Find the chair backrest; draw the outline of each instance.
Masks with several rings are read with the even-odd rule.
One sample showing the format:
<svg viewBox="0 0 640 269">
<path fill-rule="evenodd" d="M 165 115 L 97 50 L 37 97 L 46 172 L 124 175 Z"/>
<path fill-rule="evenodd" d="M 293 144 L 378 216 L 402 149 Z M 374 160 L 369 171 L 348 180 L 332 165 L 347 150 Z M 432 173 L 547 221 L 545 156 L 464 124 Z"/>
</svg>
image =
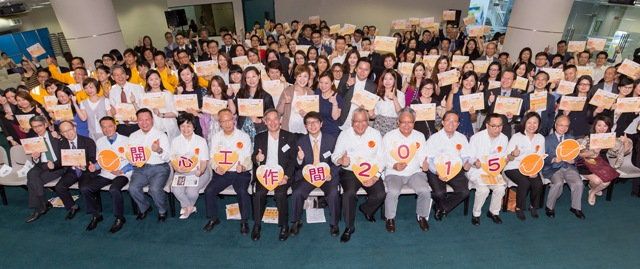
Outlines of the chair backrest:
<svg viewBox="0 0 640 269">
<path fill-rule="evenodd" d="M 6 164 L 11 166 L 12 165 L 11 163 L 7 163 L 8 157 L 6 151 L 3 147 L 0 147 L 0 164 Z"/>
<path fill-rule="evenodd" d="M 23 147 L 20 145 L 15 145 L 17 146 L 13 146 L 10 150 L 11 162 L 11 166 L 15 167 L 18 166 L 23 166 L 26 162 L 28 159 L 28 157 L 24 151 Z"/>
</svg>

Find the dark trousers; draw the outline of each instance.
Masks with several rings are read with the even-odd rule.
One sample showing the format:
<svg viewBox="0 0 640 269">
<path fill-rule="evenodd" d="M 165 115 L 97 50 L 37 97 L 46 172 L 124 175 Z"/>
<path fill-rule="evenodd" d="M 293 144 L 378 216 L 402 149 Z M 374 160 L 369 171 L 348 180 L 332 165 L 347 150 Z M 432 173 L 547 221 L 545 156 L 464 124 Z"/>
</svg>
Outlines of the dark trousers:
<svg viewBox="0 0 640 269">
<path fill-rule="evenodd" d="M 278 226 L 288 226 L 288 209 L 287 192 L 289 187 L 291 183 L 287 181 L 287 184 L 278 186 L 274 190 L 274 195 L 276 200 L 276 204 L 278 212 Z M 263 217 L 266 206 L 266 202 L 268 191 L 265 187 L 260 184 L 261 183 L 255 182 L 256 190 L 254 194 L 253 201 L 253 216 L 255 225 L 260 225 Z"/>
<path fill-rule="evenodd" d="M 324 183 L 320 188 L 324 193 L 328 205 L 331 216 L 330 225 L 338 225 L 340 213 L 340 199 L 338 187 L 340 183 L 339 178 L 333 178 L 332 180 Z M 316 187 L 312 185 L 304 179 L 301 179 L 293 184 L 292 203 L 293 215 L 292 222 L 299 221 L 301 217 L 305 200 L 307 199 L 311 191 L 313 191 Z"/>
<path fill-rule="evenodd" d="M 535 178 L 531 178 L 522 174 L 516 169 L 505 171 L 506 176 L 513 181 L 517 185 L 516 192 L 516 208 L 522 210 L 527 209 L 526 204 L 526 197 L 528 192 L 530 191 L 530 200 L 532 208 L 540 208 L 540 198 L 542 193 L 543 187 L 542 179 L 538 173 Z"/>
<path fill-rule="evenodd" d="M 54 189 L 62 201 L 66 209 L 68 210 L 75 206 L 75 202 L 73 199 L 69 189 L 70 187 L 79 181 L 89 181 L 94 179 L 96 175 L 93 173 L 85 172 L 81 172 L 80 176 L 77 175 L 75 170 L 71 168 L 68 168 L 56 185 Z"/>
<path fill-rule="evenodd" d="M 124 136 L 129 136 L 134 132 L 138 130 L 139 130 L 139 126 L 136 124 L 126 124 L 122 123 L 117 125 L 117 133 Z"/>
<path fill-rule="evenodd" d="M 220 175 L 214 172 L 211 180 L 205 188 L 205 201 L 207 218 L 213 220 L 218 219 L 218 194 L 228 187 L 231 184 L 238 196 L 238 201 L 242 222 L 246 222 L 248 218 L 251 204 L 250 196 L 247 190 L 251 179 L 251 174 L 248 172 L 237 173 L 233 171 Z"/>
<path fill-rule="evenodd" d="M 368 215 L 373 215 L 377 209 L 381 206 L 385 199 L 386 195 L 384 185 L 381 179 L 379 180 L 370 187 L 364 187 L 352 171 L 341 169 L 340 172 L 340 183 L 343 189 L 342 208 L 346 224 L 346 228 L 354 228 L 354 224 L 355 220 L 357 199 L 356 193 L 361 187 L 367 192 L 367 201 L 361 205 L 362 210 Z"/>
<path fill-rule="evenodd" d="M 28 207 L 41 211 L 46 208 L 46 200 L 44 196 L 44 186 L 45 184 L 61 177 L 65 171 L 64 169 L 49 170 L 46 163 L 39 163 L 34 166 L 27 174 L 27 185 L 29 196 Z"/>
<path fill-rule="evenodd" d="M 87 214 L 92 214 L 95 216 L 101 215 L 102 209 L 98 200 L 99 199 L 98 194 L 104 186 L 111 185 L 109 191 L 112 198 L 114 216 L 117 218 L 123 218 L 124 205 L 122 193 L 122 189 L 129 181 L 127 177 L 123 176 L 117 176 L 112 180 L 101 176 L 97 176 L 92 178 L 86 177 L 80 179 L 79 185 L 80 191 L 84 199 L 87 210 Z"/>
<path fill-rule="evenodd" d="M 434 200 L 438 209 L 447 212 L 451 212 L 452 210 L 469 196 L 468 181 L 463 171 L 459 172 L 457 175 L 447 182 L 445 182 L 439 179 L 439 176 L 429 171 L 427 173 L 429 185 L 432 187 L 432 197 Z M 450 193 L 447 193 L 446 185 L 450 185 L 454 192 Z"/>
</svg>

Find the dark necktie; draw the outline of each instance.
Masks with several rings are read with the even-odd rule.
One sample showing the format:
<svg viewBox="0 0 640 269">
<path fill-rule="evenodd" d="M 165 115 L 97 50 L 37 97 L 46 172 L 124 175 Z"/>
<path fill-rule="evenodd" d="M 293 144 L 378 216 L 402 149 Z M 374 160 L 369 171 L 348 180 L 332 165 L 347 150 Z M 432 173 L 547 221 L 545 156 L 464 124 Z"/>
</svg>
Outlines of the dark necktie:
<svg viewBox="0 0 640 269">
<path fill-rule="evenodd" d="M 82 171 L 81 170 L 74 167 L 73 169 L 77 177 L 80 177 L 82 173 Z M 71 147 L 71 149 L 77 149 L 77 147 L 74 141 L 70 141 Z"/>
</svg>

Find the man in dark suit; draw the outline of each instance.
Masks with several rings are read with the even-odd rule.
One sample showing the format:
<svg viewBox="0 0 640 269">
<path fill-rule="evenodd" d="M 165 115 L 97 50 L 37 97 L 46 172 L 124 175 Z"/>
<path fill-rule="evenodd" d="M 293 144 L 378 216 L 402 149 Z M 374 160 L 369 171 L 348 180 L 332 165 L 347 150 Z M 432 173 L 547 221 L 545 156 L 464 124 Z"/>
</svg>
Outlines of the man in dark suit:
<svg viewBox="0 0 640 269">
<path fill-rule="evenodd" d="M 220 48 L 219 53 L 226 53 L 228 56 L 230 53 L 231 49 L 233 45 L 233 37 L 231 34 L 227 33 L 223 35 L 223 44 Z"/>
<path fill-rule="evenodd" d="M 59 130 L 64 138 L 60 144 L 61 150 L 77 149 L 81 149 L 85 151 L 85 164 L 82 166 L 64 167 L 65 172 L 55 187 L 55 191 L 59 196 L 68 212 L 66 219 L 69 220 L 73 218 L 79 210 L 78 206 L 74 201 L 68 188 L 79 181 L 85 182 L 89 181 L 97 176 L 97 172 L 88 170 L 88 166 L 93 166 L 96 162 L 96 143 L 90 138 L 78 135 L 75 124 L 70 121 L 63 121 L 59 126 Z"/>
<path fill-rule="evenodd" d="M 47 129 L 47 119 L 42 116 L 33 116 L 29 122 L 33 133 L 33 137 L 41 137 L 46 145 L 47 151 L 43 152 L 34 152 L 30 155 L 35 166 L 28 171 L 27 176 L 27 186 L 29 194 L 29 207 L 34 209 L 33 213 L 27 218 L 26 222 L 29 223 L 34 221 L 47 212 L 51 206 L 44 197 L 44 185 L 61 177 L 65 171 L 61 165 L 60 155 L 61 141 L 50 134 Z"/>
<path fill-rule="evenodd" d="M 376 93 L 376 83 L 369 78 L 371 71 L 372 65 L 370 60 L 364 57 L 359 59 L 356 65 L 356 72 L 355 76 L 348 75 L 343 77 L 338 86 L 338 92 L 342 97 L 346 105 L 351 107 L 351 101 L 355 90 L 365 90 L 372 93 Z M 340 124 L 351 124 L 350 116 L 353 112 L 351 108 L 346 109 L 342 109 L 341 115 L 339 119 Z M 345 129 L 351 126 L 344 126 Z"/>
<path fill-rule="evenodd" d="M 601 89 L 608 92 L 616 94 L 619 94 L 618 85 L 615 81 L 616 81 L 616 68 L 612 66 L 607 68 L 604 73 L 602 81 L 598 82 L 591 89 L 589 95 L 593 96 L 598 89 Z M 595 80 L 594 83 L 596 83 Z"/>
<path fill-rule="evenodd" d="M 254 162 L 254 168 L 264 165 L 272 167 L 277 165 L 281 166 L 284 171 L 284 180 L 274 190 L 278 212 L 279 240 L 282 241 L 287 240 L 289 231 L 288 226 L 288 209 L 287 192 L 293 177 L 296 164 L 296 139 L 295 135 L 280 128 L 280 117 L 278 113 L 275 109 L 271 108 L 264 112 L 264 120 L 268 131 L 259 133 L 255 138 L 254 151 L 252 158 Z M 260 240 L 261 224 L 265 209 L 268 190 L 261 183 L 256 183 L 253 204 L 254 226 L 252 232 L 252 240 Z"/>
<path fill-rule="evenodd" d="M 317 112 L 310 112 L 305 115 L 304 120 L 308 134 L 303 136 L 298 139 L 297 162 L 299 169 L 297 170 L 293 184 L 293 192 L 292 196 L 293 200 L 293 213 L 292 226 L 289 232 L 293 235 L 297 235 L 302 225 L 301 218 L 304 202 L 310 194 L 316 187 L 303 178 L 302 170 L 307 165 L 314 165 L 318 163 L 325 163 L 329 166 L 331 178 L 324 182 L 320 187 L 324 193 L 329 207 L 331 216 L 330 225 L 330 235 L 337 236 L 339 232 L 338 224 L 340 213 L 340 200 L 338 187 L 340 182 L 338 174 L 339 169 L 331 160 L 331 155 L 335 146 L 336 138 L 328 134 L 325 134 L 320 131 L 322 126 L 322 116 Z M 314 171 L 315 174 L 323 174 L 319 171 Z"/>
<path fill-rule="evenodd" d="M 496 100 L 498 96 L 502 96 L 518 98 L 523 99 L 523 94 L 517 89 L 513 89 L 512 86 L 516 78 L 515 72 L 511 70 L 503 71 L 500 82 L 501 84 L 500 88 L 489 89 L 488 91 L 485 91 L 485 108 L 487 108 L 487 114 L 494 113 L 495 106 Z M 502 132 L 510 139 L 512 132 L 512 124 L 516 124 L 520 118 L 523 113 L 522 108 L 525 106 L 523 105 L 518 115 L 514 115 L 509 113 L 507 115 L 503 115 L 503 122 L 508 123 L 504 125 Z"/>
</svg>

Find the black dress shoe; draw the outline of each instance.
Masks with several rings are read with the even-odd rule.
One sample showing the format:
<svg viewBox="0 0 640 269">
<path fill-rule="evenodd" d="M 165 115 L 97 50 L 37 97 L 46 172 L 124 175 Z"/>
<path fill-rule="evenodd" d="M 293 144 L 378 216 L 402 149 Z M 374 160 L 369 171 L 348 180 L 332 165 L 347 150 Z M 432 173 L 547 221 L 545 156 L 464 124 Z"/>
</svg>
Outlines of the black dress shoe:
<svg viewBox="0 0 640 269">
<path fill-rule="evenodd" d="M 340 240 L 343 243 L 345 243 L 349 241 L 351 237 L 351 236 L 355 231 L 355 229 L 353 228 L 346 228 L 343 233 Z"/>
<path fill-rule="evenodd" d="M 90 222 L 86 228 L 86 231 L 90 231 L 94 230 L 97 226 L 99 222 L 103 221 L 103 219 L 102 215 L 98 215 L 100 216 L 93 216 Z"/>
<path fill-rule="evenodd" d="M 158 214 L 158 222 L 165 222 L 167 218 L 167 214 L 165 213 L 163 214 Z"/>
<path fill-rule="evenodd" d="M 65 220 L 70 220 L 74 218 L 77 213 L 80 209 L 79 207 L 75 206 L 68 210 L 68 212 L 65 218 Z"/>
<path fill-rule="evenodd" d="M 428 222 L 425 217 L 419 217 L 417 220 L 418 223 L 421 230 L 423 231 L 427 231 L 429 230 L 429 226 Z"/>
<path fill-rule="evenodd" d="M 136 220 L 142 220 L 146 218 L 148 214 L 152 211 L 152 207 L 149 207 L 148 209 L 143 212 L 139 213 L 138 214 L 136 218 Z"/>
<path fill-rule="evenodd" d="M 204 231 L 209 232 L 217 225 L 221 222 L 220 221 L 217 217 L 215 220 L 209 220 L 205 226 L 203 228 Z"/>
<path fill-rule="evenodd" d="M 388 219 L 384 222 L 386 223 L 385 226 L 387 231 L 391 233 L 394 233 L 396 228 L 395 221 L 394 219 Z"/>
<path fill-rule="evenodd" d="M 547 207 L 545 207 L 545 214 L 550 218 L 554 218 L 555 216 L 555 212 L 554 210 Z"/>
<path fill-rule="evenodd" d="M 570 211 L 575 214 L 575 216 L 579 219 L 585 219 L 585 216 L 581 210 L 573 209 L 575 208 L 570 208 Z"/>
<path fill-rule="evenodd" d="M 522 221 L 526 220 L 526 218 L 524 212 L 521 210 L 516 210 L 516 214 L 517 218 L 521 220 Z"/>
<path fill-rule="evenodd" d="M 474 226 L 479 226 L 480 224 L 480 217 L 472 217 L 471 222 Z"/>
<path fill-rule="evenodd" d="M 338 236 L 339 232 L 339 227 L 336 225 L 330 225 L 330 232 L 331 236 L 335 237 Z"/>
<path fill-rule="evenodd" d="M 539 216 L 536 209 L 532 207 L 531 209 L 530 207 L 530 213 L 533 218 L 538 218 Z"/>
<path fill-rule="evenodd" d="M 114 223 L 111 227 L 109 231 L 111 233 L 115 233 L 119 231 L 123 226 L 126 222 L 125 218 L 116 218 L 116 219 Z"/>
<path fill-rule="evenodd" d="M 240 227 L 240 233 L 243 235 L 245 235 L 249 233 L 249 229 L 248 224 L 247 222 L 241 222 Z"/>
<path fill-rule="evenodd" d="M 497 215 L 492 214 L 491 212 L 487 212 L 487 217 L 491 219 L 494 223 L 499 224 L 503 223 L 502 222 L 501 218 Z"/>
<path fill-rule="evenodd" d="M 302 227 L 302 223 L 299 221 L 295 221 L 297 222 L 293 222 L 292 226 L 289 231 L 290 234 L 295 236 L 296 235 L 298 234 L 301 227 Z"/>
<path fill-rule="evenodd" d="M 362 204 L 361 206 L 358 207 L 360 208 L 358 208 L 360 212 L 362 212 L 366 220 L 370 222 L 376 222 L 375 216 L 366 214 L 362 208 Z"/>
<path fill-rule="evenodd" d="M 253 228 L 252 232 L 251 237 L 253 241 L 256 241 L 260 239 L 261 227 L 260 225 L 254 225 Z"/>
<path fill-rule="evenodd" d="M 434 215 L 435 220 L 437 221 L 441 221 L 442 219 L 446 214 L 447 213 L 443 210 L 437 209 Z"/>
<path fill-rule="evenodd" d="M 26 219 L 26 223 L 30 223 L 33 222 L 41 217 L 45 213 L 42 213 L 47 211 L 42 211 L 34 210 L 32 214 Z"/>
<path fill-rule="evenodd" d="M 283 226 L 281 226 L 279 233 L 279 237 L 278 237 L 280 241 L 286 241 L 288 237 L 289 233 L 289 228 L 285 225 Z"/>
</svg>

